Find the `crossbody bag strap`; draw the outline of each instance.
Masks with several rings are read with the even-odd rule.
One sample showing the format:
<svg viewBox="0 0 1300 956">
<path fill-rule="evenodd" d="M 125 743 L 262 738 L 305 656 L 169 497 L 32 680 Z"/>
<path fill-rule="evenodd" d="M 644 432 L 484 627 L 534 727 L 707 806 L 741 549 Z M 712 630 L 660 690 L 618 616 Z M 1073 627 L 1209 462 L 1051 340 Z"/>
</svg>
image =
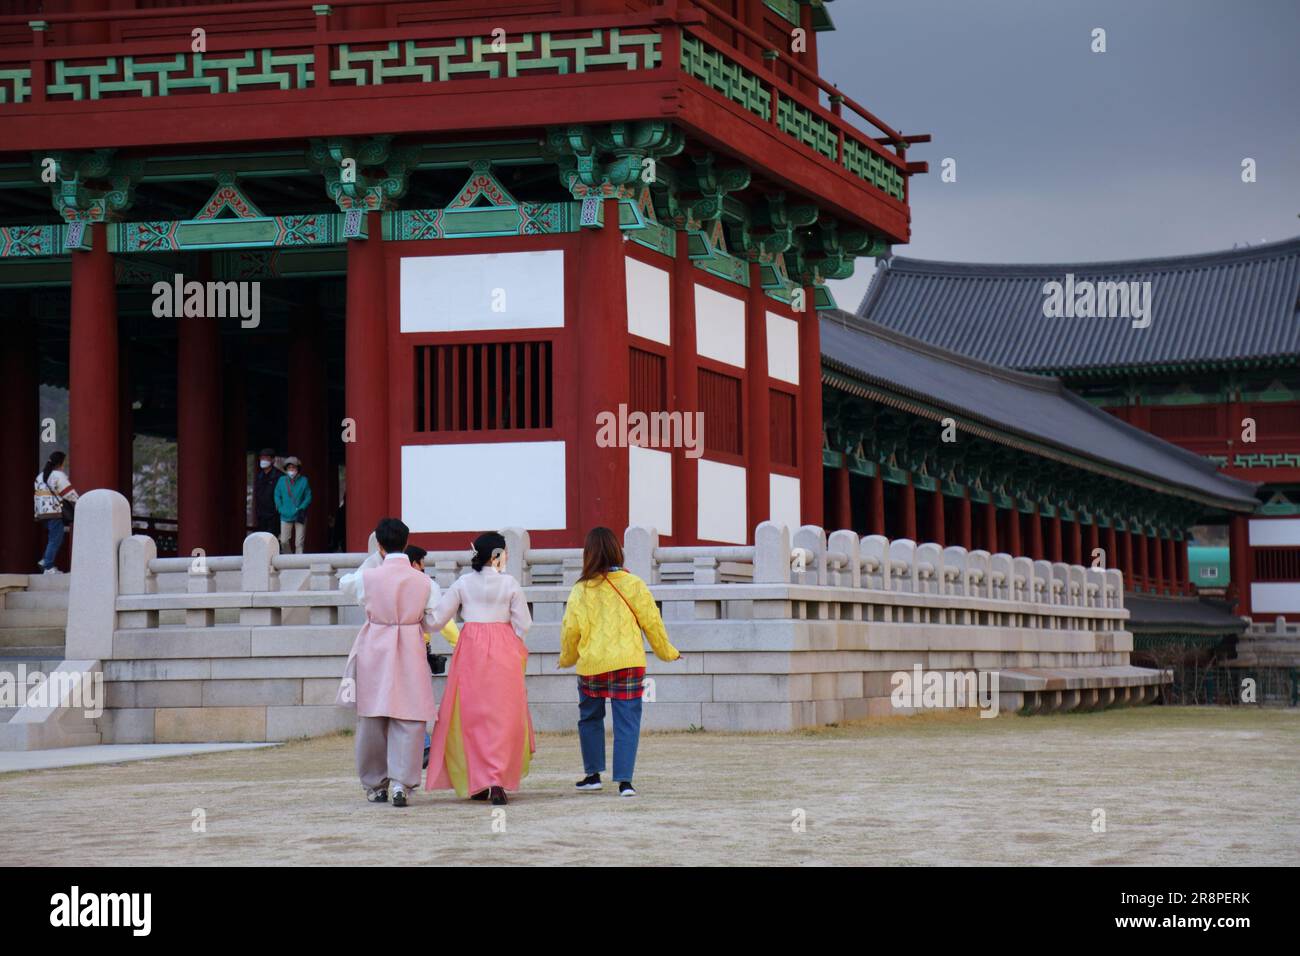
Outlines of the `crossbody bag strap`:
<svg viewBox="0 0 1300 956">
<path fill-rule="evenodd" d="M 622 593 L 606 574 L 604 577 L 605 582 L 611 586 L 623 601 L 633 615 L 639 629 L 644 630 L 643 626 L 640 624 L 639 617 L 630 603 Z"/>
</svg>

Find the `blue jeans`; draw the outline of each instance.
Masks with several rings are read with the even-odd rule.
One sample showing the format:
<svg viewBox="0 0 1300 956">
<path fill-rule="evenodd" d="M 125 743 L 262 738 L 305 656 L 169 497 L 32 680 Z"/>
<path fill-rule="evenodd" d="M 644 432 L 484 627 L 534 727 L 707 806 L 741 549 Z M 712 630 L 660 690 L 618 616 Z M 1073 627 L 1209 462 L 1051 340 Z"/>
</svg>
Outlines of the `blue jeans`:
<svg viewBox="0 0 1300 956">
<path fill-rule="evenodd" d="M 620 782 L 632 782 L 638 746 L 642 711 L 642 697 L 629 700 L 610 698 L 613 714 L 614 744 L 613 748 L 614 780 Z M 587 696 L 579 690 L 579 738 L 585 773 L 589 775 L 605 772 L 605 743 L 604 722 L 606 698 Z"/>
<path fill-rule="evenodd" d="M 43 556 L 42 563 L 45 568 L 53 568 L 65 536 L 66 531 L 61 515 L 52 519 L 45 520 L 48 534 L 47 545 Z"/>
</svg>

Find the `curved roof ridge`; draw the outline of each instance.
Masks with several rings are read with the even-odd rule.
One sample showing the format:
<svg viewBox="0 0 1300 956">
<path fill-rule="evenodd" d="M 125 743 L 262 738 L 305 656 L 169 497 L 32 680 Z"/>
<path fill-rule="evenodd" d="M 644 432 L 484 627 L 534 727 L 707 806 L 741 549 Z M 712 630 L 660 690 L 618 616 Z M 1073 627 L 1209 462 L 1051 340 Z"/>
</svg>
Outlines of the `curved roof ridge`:
<svg viewBox="0 0 1300 956">
<path fill-rule="evenodd" d="M 1057 394 L 1069 393 L 1062 382 L 1056 377 L 1012 369 L 994 364 L 918 339 L 882 325 L 864 317 L 837 308 L 818 311 L 821 316 L 832 316 L 858 331 L 891 341 L 901 347 L 945 361 L 965 366 L 973 371 L 999 378 L 1008 382 Z"/>
<path fill-rule="evenodd" d="M 1067 271 L 1100 272 L 1104 271 L 1133 272 L 1229 264 L 1300 253 L 1300 235 L 1285 240 L 1222 250 L 1167 256 L 1132 259 L 1073 262 L 1023 263 L 997 263 L 923 259 L 897 256 L 891 258 L 885 271 L 928 272 L 972 273 L 977 274 L 1025 272 L 1036 275 Z"/>
</svg>

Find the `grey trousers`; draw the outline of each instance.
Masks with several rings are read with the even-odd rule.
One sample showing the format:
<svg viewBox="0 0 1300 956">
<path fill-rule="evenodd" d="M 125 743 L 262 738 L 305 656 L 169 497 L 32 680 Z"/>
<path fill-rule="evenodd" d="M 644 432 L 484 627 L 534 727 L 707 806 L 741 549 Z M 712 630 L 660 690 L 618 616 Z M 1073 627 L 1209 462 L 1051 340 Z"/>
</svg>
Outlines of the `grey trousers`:
<svg viewBox="0 0 1300 956">
<path fill-rule="evenodd" d="M 392 782 L 403 784 L 409 789 L 418 786 L 421 778 L 425 721 L 382 717 L 370 717 L 358 716 L 356 732 L 356 755 L 358 771 L 363 787 L 374 788 Z"/>
</svg>

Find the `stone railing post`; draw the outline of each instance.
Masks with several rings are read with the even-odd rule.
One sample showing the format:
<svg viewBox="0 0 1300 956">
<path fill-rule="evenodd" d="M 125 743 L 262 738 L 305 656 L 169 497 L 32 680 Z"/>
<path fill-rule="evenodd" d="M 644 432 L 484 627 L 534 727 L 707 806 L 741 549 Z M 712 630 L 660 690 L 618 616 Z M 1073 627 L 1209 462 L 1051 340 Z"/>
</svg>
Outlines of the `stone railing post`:
<svg viewBox="0 0 1300 956">
<path fill-rule="evenodd" d="M 789 529 L 785 525 L 770 521 L 765 521 L 758 525 L 755 534 L 754 583 L 772 583 L 789 584 L 791 580 L 791 542 Z"/>
<path fill-rule="evenodd" d="M 278 590 L 278 575 L 273 566 L 273 561 L 279 554 L 279 540 L 268 532 L 256 532 L 246 537 L 243 545 L 241 567 L 241 590 L 249 595 Z M 252 626 L 272 626 L 281 624 L 281 609 L 270 607 L 249 607 L 240 608 L 239 616 L 240 624 Z M 248 604 L 253 604 L 251 595 Z"/>
<path fill-rule="evenodd" d="M 506 573 L 513 577 L 522 586 L 526 586 L 531 583 L 528 569 L 525 562 L 526 554 L 530 547 L 530 537 L 528 532 L 524 529 L 516 527 L 502 529 L 502 534 L 506 542 L 507 556 Z"/>
<path fill-rule="evenodd" d="M 857 534 L 850 530 L 837 530 L 828 537 L 828 553 L 844 556 L 844 564 L 836 573 L 834 584 L 843 587 L 859 588 L 861 581 L 860 565 L 861 543 Z"/>
<path fill-rule="evenodd" d="M 659 545 L 659 536 L 656 529 L 643 526 L 630 526 L 624 532 L 624 560 L 626 570 L 639 577 L 648 585 L 658 584 L 654 552 Z"/>
<path fill-rule="evenodd" d="M 122 495 L 109 489 L 94 489 L 80 497 L 76 512 L 76 529 L 73 539 L 72 566 L 65 648 L 65 657 L 69 660 L 97 661 L 111 658 L 113 653 L 113 635 L 116 623 L 116 601 L 119 585 L 119 546 L 131 533 L 130 505 Z"/>
<path fill-rule="evenodd" d="M 123 540 L 119 548 L 118 573 L 119 580 L 118 593 L 124 595 L 141 595 L 151 593 L 154 589 L 155 582 L 149 570 L 149 562 L 157 557 L 156 541 L 146 535 L 134 535 Z M 117 613 L 117 627 L 124 629 L 152 628 L 157 626 L 157 611 L 125 611 Z"/>
<path fill-rule="evenodd" d="M 823 585 L 827 583 L 827 566 L 826 562 L 827 540 L 824 529 L 818 526 L 803 525 L 793 534 L 792 547 L 806 549 L 812 556 L 812 560 L 799 577 L 799 582 L 806 584 Z"/>
</svg>

